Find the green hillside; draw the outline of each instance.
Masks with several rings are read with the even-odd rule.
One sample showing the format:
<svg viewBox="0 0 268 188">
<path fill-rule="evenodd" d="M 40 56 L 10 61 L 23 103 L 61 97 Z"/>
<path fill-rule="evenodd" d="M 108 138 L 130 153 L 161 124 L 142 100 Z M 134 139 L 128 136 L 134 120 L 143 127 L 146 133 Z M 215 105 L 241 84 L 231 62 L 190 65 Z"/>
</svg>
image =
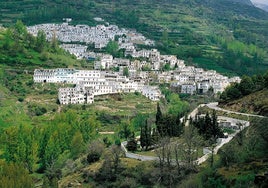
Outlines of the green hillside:
<svg viewBox="0 0 268 188">
<path fill-rule="evenodd" d="M 268 90 L 267 89 L 263 89 L 265 90 L 258 91 L 237 100 L 235 100 L 223 105 L 225 107 L 223 108 L 229 109 L 240 112 L 244 112 L 249 113 L 263 115 L 268 116 L 268 97 L 267 99 L 268 94 Z"/>
<path fill-rule="evenodd" d="M 25 26 L 19 20 L 16 24 L 9 28 L 0 30 L 0 109 L 0 128 L 18 125 L 29 125 L 46 124 L 48 120 L 53 119 L 56 112 L 66 111 L 72 109 L 78 112 L 81 110 L 82 106 L 74 107 L 76 106 L 61 107 L 57 102 L 57 89 L 63 85 L 51 84 L 42 85 L 33 83 L 33 77 L 34 69 L 39 68 L 49 69 L 63 67 L 82 69 L 91 66 L 92 62 L 88 62 L 84 60 L 77 60 L 74 56 L 59 48 L 57 41 L 47 42 L 42 32 L 35 37 L 28 33 Z M 155 112 L 156 103 L 137 93 L 136 94 L 107 96 L 101 97 L 96 97 L 95 103 L 89 106 L 83 106 L 84 110 L 89 111 L 93 114 L 95 113 L 99 115 L 98 117 L 104 126 L 109 125 L 108 129 L 115 129 L 111 126 L 118 123 L 126 117 L 133 117 L 138 113 L 142 113 L 146 114 Z M 153 109 L 150 113 L 147 109 Z"/>
<path fill-rule="evenodd" d="M 92 1 L 86 0 L 82 1 L 65 1 L 59 0 L 55 1 L 45 0 L 40 1 L 32 0 L 25 1 L 1 1 L 0 4 L 1 9 L 0 22 L 5 25 L 14 22 L 19 18 L 28 25 L 50 22 L 62 22 L 62 18 L 69 17 L 73 18 L 73 24 L 79 23 L 83 23 L 91 25 L 95 24 L 93 18 L 97 16 L 103 18 L 110 23 L 114 23 L 120 26 L 134 28 L 151 38 L 157 40 L 157 47 L 162 53 L 175 54 L 180 58 L 184 59 L 190 64 L 194 64 L 206 68 L 214 68 L 223 73 L 230 74 L 249 75 L 267 70 L 268 66 L 268 35 L 267 31 L 268 25 L 268 13 L 249 5 L 248 1 L 223 0 L 160 0 L 158 1 L 146 0 L 124 1 L 126 0 L 110 1 L 100 0 Z"/>
<path fill-rule="evenodd" d="M 253 77 L 243 76 L 241 81 L 238 85 L 238 83 L 233 84 L 226 88 L 224 92 L 221 94 L 220 99 L 220 104 L 228 109 L 231 109 L 235 111 L 250 113 L 255 114 L 263 115 L 268 117 L 268 102 L 267 98 L 268 94 L 268 72 L 264 73 L 266 74 L 262 74 L 251 76 Z"/>
<path fill-rule="evenodd" d="M 73 56 L 59 48 L 57 40 L 47 42 L 41 31 L 36 38 L 27 33 L 24 25 L 18 19 L 29 25 L 47 22 L 61 22 L 63 17 L 72 17 L 75 23 L 97 24 L 91 19 L 96 16 L 125 27 L 133 27 L 150 38 L 157 40 L 157 47 L 163 53 L 177 54 L 181 58 L 186 59 L 188 63 L 218 70 L 226 74 L 252 74 L 266 71 L 267 65 L 268 18 L 266 13 L 247 4 L 247 0 L 243 1 L 217 0 L 139 0 L 129 1 L 125 0 L 111 1 L 98 0 L 94 1 L 86 0 L 69 1 L 57 0 L 30 0 L 18 1 L 0 1 L 1 23 L 12 26 L 8 28 L 0 28 L 0 180 L 0 188 L 13 187 L 126 187 L 134 188 L 143 187 L 267 187 L 268 158 L 267 153 L 268 139 L 267 119 L 250 119 L 251 125 L 238 134 L 230 143 L 225 145 L 213 159 L 200 166 L 194 165 L 193 160 L 200 156 L 204 146 L 214 147 L 215 139 L 211 137 L 215 130 L 219 131 L 215 120 L 216 114 L 199 121 L 207 124 L 206 139 L 193 125 L 199 125 L 196 120 L 186 127 L 178 120 L 189 108 L 189 104 L 179 99 L 179 95 L 171 92 L 166 87 L 162 87 L 166 97 L 158 105 L 138 93 L 103 96 L 96 97 L 93 105 L 72 105 L 62 106 L 57 103 L 57 90 L 63 85 L 34 83 L 32 77 L 34 68 L 74 67 L 78 69 L 88 67 L 90 62 L 76 60 Z M 240 84 L 231 85 L 221 96 L 222 105 L 243 112 L 251 112 L 267 115 L 267 99 L 268 73 L 252 77 L 244 76 Z M 128 140 L 132 145 L 139 134 L 144 147 L 135 152 L 139 154 L 157 155 L 164 160 L 156 162 L 141 161 L 125 158 L 120 149 L 121 141 Z M 256 175 L 264 178 L 262 182 L 253 183 Z M 172 165 L 174 158 L 183 160 L 182 164 Z M 158 144 L 162 146 L 146 152 L 148 146 L 153 147 Z M 169 158 L 165 162 L 164 157 Z"/>
<path fill-rule="evenodd" d="M 132 126 L 126 131 L 135 131 L 133 121 L 138 114 L 143 114 L 147 116 L 155 111 L 156 107 L 156 103 L 139 94 L 122 94 L 110 96 L 96 97 L 94 105 L 74 105 L 62 106 L 57 103 L 57 98 L 58 88 L 64 86 L 56 84 L 37 84 L 33 82 L 33 72 L 35 68 L 73 67 L 79 69 L 90 62 L 80 61 L 76 60 L 73 56 L 58 47 L 57 41 L 47 42 L 41 32 L 36 38 L 26 32 L 26 27 L 20 22 L 17 23 L 8 29 L 1 28 L 0 33 L 0 143 L 0 187 L 31 187 L 41 185 L 44 187 L 56 187 L 55 178 L 60 179 L 59 174 L 55 174 L 56 171 L 61 173 L 61 169 L 65 166 L 66 159 L 76 160 L 80 155 L 87 153 L 86 145 L 95 140 L 101 140 L 109 146 L 120 141 L 119 133 L 125 125 Z M 116 132 L 115 136 L 100 135 L 97 131 L 112 131 Z M 81 148 L 77 150 L 73 148 Z"/>
</svg>

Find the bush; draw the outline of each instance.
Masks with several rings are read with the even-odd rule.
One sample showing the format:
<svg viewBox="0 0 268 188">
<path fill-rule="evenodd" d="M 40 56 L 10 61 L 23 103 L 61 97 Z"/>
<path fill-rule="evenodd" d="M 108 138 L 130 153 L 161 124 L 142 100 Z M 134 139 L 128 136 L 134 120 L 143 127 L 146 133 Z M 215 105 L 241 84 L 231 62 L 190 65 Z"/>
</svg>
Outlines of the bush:
<svg viewBox="0 0 268 188">
<path fill-rule="evenodd" d="M 42 107 L 37 107 L 35 110 L 35 114 L 36 116 L 40 116 L 46 113 L 47 112 L 46 108 Z"/>
<path fill-rule="evenodd" d="M 34 81 L 32 80 L 29 81 L 25 84 L 28 86 L 32 86 L 34 83 Z"/>
<path fill-rule="evenodd" d="M 112 145 L 112 142 L 107 138 L 109 137 L 104 137 L 103 139 L 103 143 L 104 143 L 106 147 L 108 147 Z"/>
<path fill-rule="evenodd" d="M 128 151 L 136 151 L 137 149 L 137 141 L 134 139 L 132 139 L 128 141 L 126 147 Z"/>
<path fill-rule="evenodd" d="M 24 98 L 20 97 L 18 99 L 19 102 L 23 102 L 24 100 Z"/>
<path fill-rule="evenodd" d="M 97 140 L 95 141 L 93 141 L 88 147 L 87 163 L 88 162 L 90 164 L 99 160 L 104 150 L 104 146 L 105 147 L 103 143 Z"/>
<path fill-rule="evenodd" d="M 38 106 L 37 104 L 33 104 L 28 106 L 29 112 L 31 115 L 41 116 L 42 115 L 46 113 L 47 113 L 47 109 L 44 107 Z"/>
<path fill-rule="evenodd" d="M 92 152 L 88 154 L 87 157 L 87 162 L 90 164 L 95 162 L 99 160 L 101 156 L 101 154 L 96 152 Z"/>
<path fill-rule="evenodd" d="M 120 139 L 116 139 L 115 141 L 115 145 L 120 146 L 121 146 L 121 142 Z"/>
</svg>

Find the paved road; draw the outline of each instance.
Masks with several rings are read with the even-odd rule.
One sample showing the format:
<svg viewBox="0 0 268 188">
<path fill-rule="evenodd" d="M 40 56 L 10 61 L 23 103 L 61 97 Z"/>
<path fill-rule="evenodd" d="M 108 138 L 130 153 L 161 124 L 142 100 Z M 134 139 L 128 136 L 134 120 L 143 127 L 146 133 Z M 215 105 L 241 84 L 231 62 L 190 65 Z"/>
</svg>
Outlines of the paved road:
<svg viewBox="0 0 268 188">
<path fill-rule="evenodd" d="M 187 117 L 187 121 L 185 122 L 185 126 L 188 126 L 189 124 L 189 119 L 192 118 L 193 120 L 198 112 L 198 110 L 200 107 L 204 107 L 206 105 L 204 104 L 200 104 L 200 105 L 196 107 L 193 111 L 189 113 Z M 179 120 L 182 122 L 184 121 L 185 117 L 183 117 Z"/>
<path fill-rule="evenodd" d="M 241 115 L 253 117 L 268 118 L 267 116 L 264 116 L 252 114 L 242 113 L 228 110 L 218 107 L 218 102 L 213 102 L 215 103 L 210 103 L 206 104 L 207 107 L 211 109 L 218 110 L 216 111 L 221 111 L 225 112 L 230 113 Z"/>
<path fill-rule="evenodd" d="M 235 133 L 228 136 L 228 138 L 222 138 L 220 143 L 214 148 L 214 154 L 217 154 L 218 150 L 225 144 L 232 140 L 235 135 L 246 127 L 250 125 L 251 124 L 247 121 L 231 118 L 220 116 L 219 117 L 219 118 L 224 119 L 230 122 L 237 124 L 239 123 L 244 126 L 239 130 L 235 130 L 237 131 Z M 217 106 L 219 104 L 217 103 L 210 103 L 208 104 L 202 104 L 200 105 L 196 108 L 188 115 L 188 119 L 186 123 L 186 127 L 188 124 L 188 122 L 190 117 L 194 118 L 198 112 L 198 109 L 201 107 L 207 106 L 208 107 L 215 110 L 222 111 L 229 113 L 239 114 L 242 115 L 255 117 L 266 118 L 268 117 L 257 115 L 249 114 L 236 112 L 223 109 Z M 148 161 L 159 160 L 158 157 L 154 157 L 150 156 L 140 155 L 133 153 L 127 151 L 126 147 L 127 141 L 121 143 L 121 146 L 126 155 L 126 157 L 143 161 Z M 196 162 L 199 165 L 207 160 L 211 154 L 212 153 L 208 153 L 197 159 Z M 181 121 L 185 120 L 183 119 L 185 118 L 181 118 Z"/>
<path fill-rule="evenodd" d="M 158 157 L 154 157 L 150 156 L 141 155 L 129 152 L 127 150 L 125 146 L 127 145 L 127 141 L 125 141 L 121 143 L 121 147 L 123 151 L 124 151 L 127 158 L 138 159 L 136 160 L 145 161 L 153 161 L 158 160 Z"/>
<path fill-rule="evenodd" d="M 236 132 L 232 134 L 228 135 L 228 138 L 221 138 L 221 142 L 214 148 L 214 154 L 218 154 L 217 153 L 222 146 L 227 143 L 231 141 L 235 136 L 238 132 L 242 131 L 242 130 L 250 125 L 250 122 L 242 120 L 232 118 L 221 116 L 219 116 L 219 119 L 224 119 L 228 121 L 236 124 L 240 124 L 244 126 L 241 126 L 239 130 L 236 130 Z M 208 153 L 197 159 L 197 161 L 196 161 L 198 165 L 199 165 L 206 161 L 211 155 L 211 153 Z"/>
</svg>

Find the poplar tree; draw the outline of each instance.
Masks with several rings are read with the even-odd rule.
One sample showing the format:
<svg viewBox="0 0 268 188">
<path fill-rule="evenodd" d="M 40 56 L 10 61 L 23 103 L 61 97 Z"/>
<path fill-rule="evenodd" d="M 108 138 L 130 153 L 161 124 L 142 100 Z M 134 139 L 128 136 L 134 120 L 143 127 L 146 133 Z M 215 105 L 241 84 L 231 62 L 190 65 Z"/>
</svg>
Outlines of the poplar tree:
<svg viewBox="0 0 268 188">
<path fill-rule="evenodd" d="M 80 131 L 77 131 L 74 135 L 70 145 L 71 150 L 71 154 L 74 159 L 78 157 L 79 155 L 80 154 L 81 154 L 84 149 L 84 144 L 83 137 Z"/>
<path fill-rule="evenodd" d="M 44 31 L 38 31 L 36 39 L 36 49 L 38 52 L 42 52 L 44 50 L 46 43 L 46 33 L 45 35 Z"/>
</svg>

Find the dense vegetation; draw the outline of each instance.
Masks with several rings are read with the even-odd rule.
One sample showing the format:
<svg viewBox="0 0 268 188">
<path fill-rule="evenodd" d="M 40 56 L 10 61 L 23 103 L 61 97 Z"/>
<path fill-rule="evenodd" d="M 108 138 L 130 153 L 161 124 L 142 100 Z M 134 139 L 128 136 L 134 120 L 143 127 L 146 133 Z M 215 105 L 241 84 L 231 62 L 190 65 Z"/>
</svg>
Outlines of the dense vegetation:
<svg viewBox="0 0 268 188">
<path fill-rule="evenodd" d="M 237 1 L 228 0 L 224 1 L 220 0 L 180 0 L 176 1 L 172 0 L 165 0 L 155 1 L 147 0 L 127 1 L 123 0 L 117 1 L 111 1 L 99 0 L 93 1 L 87 0 L 81 1 L 43 0 L 41 1 L 31 0 L 26 2 L 18 1 L 4 1 L 0 2 L 1 11 L 2 13 L 0 19 L 3 24 L 9 24 L 21 18 L 25 23 L 30 25 L 39 23 L 50 22 L 61 22 L 62 18 L 69 17 L 73 18 L 73 23 L 85 23 L 91 25 L 96 24 L 93 17 L 102 17 L 107 21 L 125 27 L 134 28 L 143 33 L 148 37 L 157 41 L 157 48 L 163 53 L 174 54 L 183 59 L 187 60 L 187 63 L 197 65 L 209 69 L 214 69 L 226 74 L 252 74 L 266 70 L 268 62 L 267 45 L 268 37 L 267 33 L 268 21 L 268 13 L 254 7 L 243 1 L 239 1 L 244 3 L 237 3 Z"/>
<path fill-rule="evenodd" d="M 255 92 L 258 91 L 268 88 L 268 72 L 265 73 L 267 74 L 259 75 L 255 75 L 252 77 L 247 76 L 243 76 L 241 82 L 239 83 L 235 83 L 231 85 L 222 93 L 220 97 L 223 101 L 224 102 L 233 101 L 231 100 L 237 99 Z"/>
<path fill-rule="evenodd" d="M 217 119 L 216 113 L 214 110 L 211 116 L 207 113 L 206 113 L 205 117 L 195 117 L 197 118 L 193 120 L 193 124 L 197 129 L 200 135 L 201 135 L 205 138 L 204 139 L 212 143 L 215 143 L 218 138 L 222 138 L 223 136 L 223 132 L 220 128 L 218 124 Z"/>
</svg>

